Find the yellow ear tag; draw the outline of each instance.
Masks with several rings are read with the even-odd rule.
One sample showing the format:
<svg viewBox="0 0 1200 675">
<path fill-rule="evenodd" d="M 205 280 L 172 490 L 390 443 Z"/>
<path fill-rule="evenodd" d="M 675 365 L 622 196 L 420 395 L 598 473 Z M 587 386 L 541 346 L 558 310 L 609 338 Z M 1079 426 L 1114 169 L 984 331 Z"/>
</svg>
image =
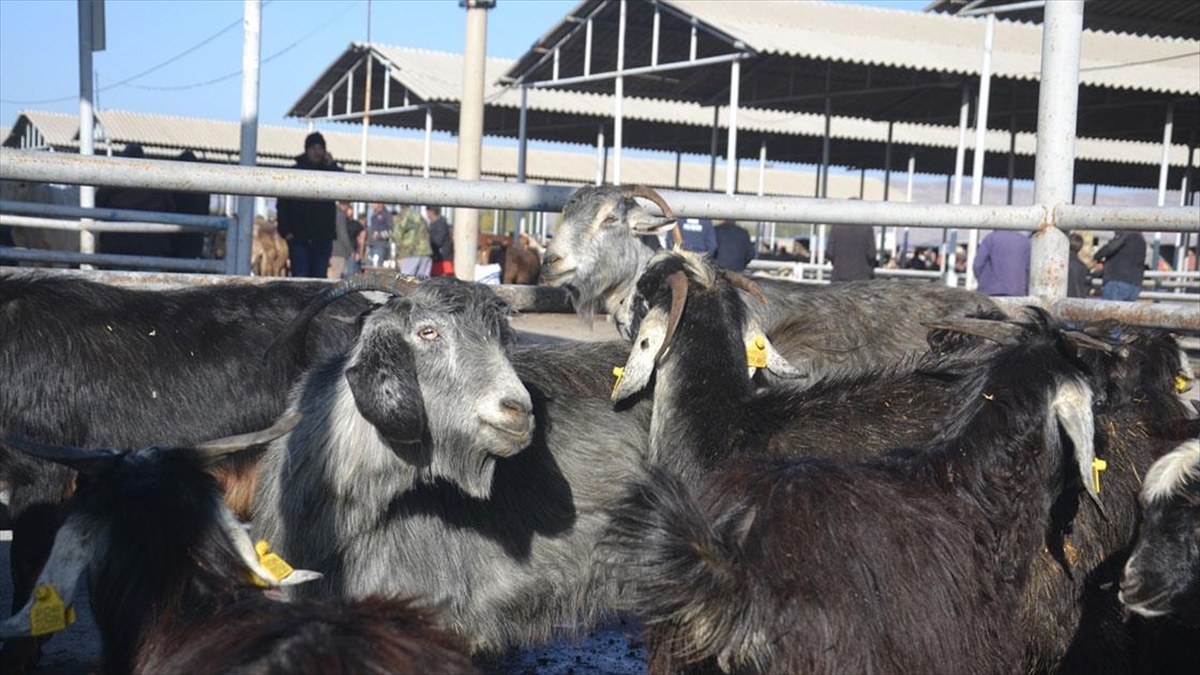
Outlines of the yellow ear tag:
<svg viewBox="0 0 1200 675">
<path fill-rule="evenodd" d="M 1177 393 L 1183 393 L 1189 388 L 1190 380 L 1186 376 L 1180 375 L 1175 376 L 1175 386 Z"/>
<path fill-rule="evenodd" d="M 624 367 L 614 367 L 612 370 L 612 374 L 617 377 L 613 387 L 612 394 L 614 396 L 622 381 L 624 376 Z"/>
<path fill-rule="evenodd" d="M 747 365 L 756 368 L 766 368 L 768 360 L 765 337 L 760 335 L 755 337 L 751 345 L 747 347 L 746 355 L 747 359 Z"/>
<path fill-rule="evenodd" d="M 30 636 L 39 636 L 59 631 L 75 621 L 74 610 L 65 608 L 64 603 L 54 587 L 48 583 L 35 587 L 34 594 L 34 602 L 30 612 Z"/>
<path fill-rule="evenodd" d="M 1094 458 L 1092 462 L 1092 475 L 1094 488 L 1097 495 L 1100 491 L 1100 473 L 1107 470 L 1107 463 L 1104 459 Z"/>
<path fill-rule="evenodd" d="M 271 574 L 275 581 L 279 581 L 291 574 L 295 570 L 277 554 L 270 552 L 269 543 L 264 540 L 259 540 L 255 545 L 255 550 L 258 555 L 260 564 Z"/>
</svg>

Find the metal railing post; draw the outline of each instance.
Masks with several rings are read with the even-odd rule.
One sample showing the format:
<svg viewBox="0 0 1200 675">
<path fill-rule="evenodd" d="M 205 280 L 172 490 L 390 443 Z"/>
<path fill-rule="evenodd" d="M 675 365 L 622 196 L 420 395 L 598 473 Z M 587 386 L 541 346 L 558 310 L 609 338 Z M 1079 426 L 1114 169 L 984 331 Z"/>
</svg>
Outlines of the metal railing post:
<svg viewBox="0 0 1200 675">
<path fill-rule="evenodd" d="M 1035 159 L 1034 201 L 1045 209 L 1042 225 L 1032 238 L 1030 295 L 1054 300 L 1067 297 L 1068 237 L 1058 226 L 1062 205 L 1070 205 L 1072 193 L 1079 80 L 1079 70 L 1084 0 L 1059 0 L 1046 5 L 1043 32 L 1038 110 L 1037 145 Z"/>
</svg>

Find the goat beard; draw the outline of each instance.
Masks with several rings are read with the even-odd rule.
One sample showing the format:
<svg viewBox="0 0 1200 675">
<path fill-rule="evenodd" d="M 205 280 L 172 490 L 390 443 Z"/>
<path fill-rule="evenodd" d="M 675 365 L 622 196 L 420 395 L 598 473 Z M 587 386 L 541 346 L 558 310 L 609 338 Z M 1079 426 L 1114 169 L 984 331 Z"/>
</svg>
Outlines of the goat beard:
<svg viewBox="0 0 1200 675">
<path fill-rule="evenodd" d="M 452 483 L 467 497 L 479 500 L 488 500 L 491 496 L 497 456 L 477 447 L 475 441 L 464 434 L 457 434 L 453 437 L 434 442 L 437 450 L 430 453 L 431 457 L 421 474 L 426 482 L 432 484 L 442 481 Z"/>
</svg>

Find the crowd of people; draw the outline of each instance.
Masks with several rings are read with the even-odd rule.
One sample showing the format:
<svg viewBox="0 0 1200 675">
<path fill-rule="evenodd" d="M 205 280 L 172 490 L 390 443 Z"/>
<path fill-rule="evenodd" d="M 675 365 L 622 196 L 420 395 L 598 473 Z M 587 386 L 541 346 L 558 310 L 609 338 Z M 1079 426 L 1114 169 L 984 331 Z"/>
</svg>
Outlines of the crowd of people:
<svg viewBox="0 0 1200 675">
<path fill-rule="evenodd" d="M 437 206 L 426 206 L 424 218 L 415 206 L 407 205 L 391 208 L 380 202 L 373 203 L 362 223 L 349 203 L 319 200 L 279 199 L 277 203 L 278 234 L 287 242 L 292 276 L 342 278 L 371 267 L 391 267 L 405 274 L 424 277 L 453 274 L 453 240 L 450 226 Z M 327 151 L 324 137 L 317 131 L 306 136 L 304 153 L 297 157 L 294 168 L 308 170 L 341 171 Z"/>
</svg>

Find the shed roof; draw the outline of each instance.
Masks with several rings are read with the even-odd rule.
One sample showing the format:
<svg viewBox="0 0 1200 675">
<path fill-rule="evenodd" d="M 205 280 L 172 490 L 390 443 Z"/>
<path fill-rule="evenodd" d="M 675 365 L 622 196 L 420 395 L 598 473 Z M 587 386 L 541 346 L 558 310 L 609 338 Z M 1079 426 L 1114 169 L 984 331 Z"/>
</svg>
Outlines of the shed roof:
<svg viewBox="0 0 1200 675">
<path fill-rule="evenodd" d="M 1084 15 L 1084 28 L 1091 30 L 1164 37 L 1177 37 L 1189 39 L 1200 39 L 1200 3 L 1175 0 L 1089 0 Z M 969 8 L 977 12 L 1014 4 L 1012 0 L 935 0 L 926 7 L 926 11 L 956 14 Z M 1042 5 L 1015 10 L 1005 10 L 1002 16 L 1013 21 L 1042 22 L 1044 11 Z"/>
<path fill-rule="evenodd" d="M 741 67 L 741 105 L 822 113 L 827 82 L 836 115 L 952 124 L 957 121 L 963 83 L 973 84 L 981 71 L 984 20 L 844 4 L 750 0 L 728 3 L 693 0 L 660 0 L 655 3 L 628 3 L 625 69 L 651 64 L 653 12 L 660 8 L 659 63 L 688 61 L 693 23 L 702 29 L 697 34 L 696 58 L 745 51 L 753 56 Z M 1085 31 L 1082 42 L 1079 132 L 1082 136 L 1152 141 L 1161 136 L 1166 101 L 1175 101 L 1177 138 L 1184 141 L 1200 122 L 1200 42 Z M 555 85 L 553 53 L 557 50 L 559 80 L 584 74 L 585 25 L 590 17 L 593 25 L 591 73 L 615 71 L 619 3 L 611 0 L 584 0 L 528 51 L 507 74 L 508 78 L 585 91 L 612 91 L 611 79 Z M 1035 130 L 1042 29 L 1037 25 L 1000 20 L 996 27 L 989 127 Z M 664 97 L 713 104 L 728 100 L 729 68 L 721 64 L 624 78 L 627 95 Z"/>
<path fill-rule="evenodd" d="M 373 71 L 371 125 L 424 128 L 424 105 L 431 104 L 434 129 L 455 132 L 458 127 L 457 107 L 462 91 L 462 55 L 385 45 L 352 43 L 305 92 L 289 114 L 301 116 L 318 107 L 317 120 L 325 116 L 321 101 L 332 96 L 335 118 L 360 122 L 363 98 L 354 94 L 365 88 L 364 60 L 370 56 L 380 59 Z M 624 141 L 627 147 L 707 155 L 712 150 L 714 110 L 717 114 L 717 146 L 723 155 L 728 124 L 726 106 L 705 107 L 693 102 L 630 98 L 624 102 Z M 528 130 L 531 139 L 593 145 L 600 128 L 612 139 L 613 95 L 535 88 L 528 92 Z M 739 157 L 755 161 L 765 140 L 770 160 L 810 164 L 821 162 L 824 115 L 796 111 L 742 108 L 739 112 Z M 1157 186 L 1160 144 L 1088 139 L 1078 142 L 1077 182 L 1137 187 Z M 957 128 L 900 121 L 894 125 L 891 169 L 904 172 L 910 151 L 915 153 L 918 171 L 945 174 L 954 172 Z M 889 123 L 834 115 L 831 121 L 832 164 L 883 170 Z M 513 61 L 493 57 L 487 60 L 484 130 L 489 136 L 518 137 L 519 92 L 499 84 L 491 75 L 512 68 Z M 985 174 L 994 178 L 1007 176 L 1008 132 L 991 130 L 988 135 Z M 1032 178 L 1035 138 L 1030 132 L 1017 135 L 1014 175 L 1019 179 Z M 1178 168 L 1186 164 L 1186 147 L 1175 146 L 1170 162 Z M 384 80 L 390 73 L 389 108 L 398 112 L 380 113 L 384 107 Z M 1170 180 L 1175 186 L 1183 169 L 1174 168 Z M 347 87 L 344 78 L 353 71 L 357 74 L 353 84 Z M 348 97 L 353 116 L 344 117 Z M 974 146 L 974 134 L 968 135 L 968 149 Z M 405 91 L 410 105 L 403 107 Z"/>
<path fill-rule="evenodd" d="M 117 152 L 130 143 L 140 143 L 151 158 L 172 158 L 188 148 L 205 161 L 237 163 L 240 126 L 237 122 L 159 115 L 116 110 L 100 110 L 96 115 Z M 593 156 L 577 152 L 534 149 L 528 155 L 528 180 L 558 183 L 584 184 L 594 182 L 596 167 Z M 424 140 L 371 135 L 368 147 L 368 168 L 372 173 L 419 174 L 423 166 Z M 258 164 L 266 166 L 290 166 L 302 147 L 308 129 L 260 124 L 258 136 Z M 78 150 L 77 116 L 39 111 L 24 111 L 13 129 L 29 124 L 51 124 L 47 140 L 54 150 L 73 152 Z M 675 186 L 676 164 L 666 159 L 628 158 L 622 170 L 627 182 L 637 182 L 662 188 Z M 768 168 L 764 187 L 767 194 L 810 196 L 815 175 L 792 168 Z M 483 173 L 485 179 L 513 180 L 516 176 L 517 149 L 513 147 L 484 146 Z M 362 135 L 323 130 L 328 151 L 346 168 L 357 168 Z M 438 176 L 455 175 L 457 160 L 457 144 L 437 140 L 431 144 L 431 171 Z M 708 185 L 708 165 L 687 161 L 679 166 L 679 186 L 683 189 L 705 190 Z M 832 176 L 830 182 L 830 197 L 846 197 L 858 194 L 860 180 L 854 176 Z M 757 171 L 743 171 L 738 177 L 740 191 L 751 193 L 757 190 Z M 882 197 L 882 180 L 866 179 L 866 198 L 875 199 Z M 0 144 L 15 148 L 18 137 L 11 134 L 0 135 Z M 74 124 L 75 132 L 61 133 L 68 123 Z M 897 183 L 892 182 L 892 198 L 898 198 Z M 724 173 L 717 171 L 723 185 Z"/>
</svg>

